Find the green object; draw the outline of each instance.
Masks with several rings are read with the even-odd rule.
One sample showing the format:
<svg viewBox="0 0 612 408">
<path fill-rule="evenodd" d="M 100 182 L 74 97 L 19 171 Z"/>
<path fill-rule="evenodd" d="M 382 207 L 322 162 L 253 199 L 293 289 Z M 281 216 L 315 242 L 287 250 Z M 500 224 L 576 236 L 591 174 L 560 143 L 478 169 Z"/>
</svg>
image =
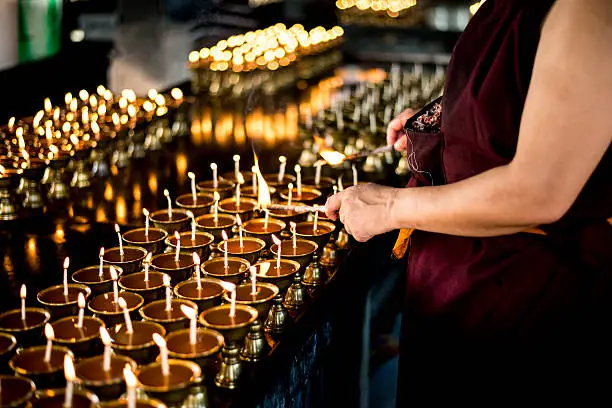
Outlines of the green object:
<svg viewBox="0 0 612 408">
<path fill-rule="evenodd" d="M 21 63 L 40 59 L 52 56 L 59 51 L 61 43 L 61 32 L 62 0 L 19 0 L 19 9 L 18 13 L 19 21 L 18 33 L 19 49 L 19 60 Z"/>
</svg>

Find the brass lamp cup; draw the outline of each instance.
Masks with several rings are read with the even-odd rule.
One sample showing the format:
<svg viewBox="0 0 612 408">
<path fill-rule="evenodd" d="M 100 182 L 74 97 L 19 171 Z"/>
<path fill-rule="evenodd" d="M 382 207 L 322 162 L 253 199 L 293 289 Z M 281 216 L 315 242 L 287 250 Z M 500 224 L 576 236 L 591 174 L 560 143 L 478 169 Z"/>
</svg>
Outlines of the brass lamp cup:
<svg viewBox="0 0 612 408">
<path fill-rule="evenodd" d="M 169 234 L 173 234 L 175 230 L 176 231 L 182 231 L 189 227 L 189 218 L 185 209 L 172 209 L 172 219 L 166 221 L 166 217 L 159 218 L 167 214 L 167 210 L 165 209 L 163 210 L 157 210 L 150 214 L 150 219 L 154 226 L 166 230 Z"/>
<path fill-rule="evenodd" d="M 137 398 L 136 400 L 137 408 L 168 408 L 165 404 L 158 400 L 150 398 L 146 399 Z M 114 401 L 109 401 L 101 403 L 100 408 L 129 408 L 128 401 L 125 397 Z"/>
<path fill-rule="evenodd" d="M 111 346 L 116 354 L 122 355 L 130 358 L 140 365 L 152 363 L 159 353 L 159 349 L 153 340 L 152 337 L 146 342 L 138 344 L 124 344 L 118 343 L 116 338 L 118 333 L 125 329 L 125 324 L 120 324 L 110 328 L 109 333 L 112 340 Z M 164 338 L 167 332 L 163 326 L 157 323 L 148 321 L 133 321 L 132 323 L 134 332 L 137 333 L 145 330 L 149 330 L 162 336 Z"/>
<path fill-rule="evenodd" d="M 13 335 L 6 333 L 0 332 L 0 339 L 3 343 L 7 344 L 4 350 L 0 350 L 0 375 L 10 373 L 9 366 L 8 367 L 9 362 L 14 355 L 17 348 L 17 341 Z"/>
<path fill-rule="evenodd" d="M 39 344 L 44 340 L 44 325 L 49 322 L 51 315 L 47 309 L 27 307 L 26 309 L 26 313 L 34 313 L 41 316 L 40 322 L 36 324 L 24 327 L 17 328 L 4 325 L 4 322 L 10 320 L 17 320 L 21 321 L 20 317 L 21 309 L 13 309 L 0 314 L 0 331 L 13 335 L 17 341 L 17 344 L 22 347 L 33 346 Z"/>
<path fill-rule="evenodd" d="M 235 171 L 229 171 L 231 172 L 226 172 L 222 174 L 221 173 L 220 179 L 225 180 L 226 180 L 235 184 L 237 181 L 237 179 Z M 245 183 L 248 183 L 252 178 L 253 173 L 250 171 L 241 171 L 241 173 L 245 181 Z"/>
<path fill-rule="evenodd" d="M 210 220 L 211 224 L 214 217 L 214 214 L 205 214 L 200 216 L 195 219 L 196 225 L 197 230 L 206 232 L 212 234 L 214 238 L 217 242 L 222 240 L 222 231 L 225 230 L 229 233 L 234 225 L 236 225 L 236 221 L 235 217 L 227 214 L 219 213 L 218 218 L 220 225 L 216 226 L 213 225 L 209 226 L 204 223 Z"/>
<path fill-rule="evenodd" d="M 10 367 L 17 376 L 26 377 L 34 381 L 37 386 L 41 388 L 48 388 L 61 387 L 65 386 L 65 380 L 63 368 L 63 357 L 60 364 L 55 365 L 47 364 L 47 369 L 38 371 L 25 369 L 21 364 L 21 360 L 29 353 L 40 353 L 42 361 L 47 346 L 35 346 L 20 350 L 9 363 Z M 74 357 L 73 353 L 65 346 L 52 345 L 52 353 L 56 352 Z"/>
<path fill-rule="evenodd" d="M 272 225 L 276 226 L 275 230 L 270 232 L 260 232 L 252 230 L 254 226 L 259 225 L 265 225 L 265 218 L 258 218 L 249 220 L 243 223 L 243 231 L 247 237 L 253 237 L 258 238 L 262 240 L 266 243 L 266 247 L 272 246 L 272 235 L 274 234 L 279 235 L 286 227 L 286 223 L 281 220 L 269 217 L 268 226 Z"/>
<path fill-rule="evenodd" d="M 136 235 L 140 233 L 145 234 L 146 228 L 137 228 L 126 232 L 122 234 L 122 238 L 125 243 L 131 246 L 139 247 L 153 254 L 156 254 L 162 251 L 164 246 L 163 244 L 165 239 L 168 237 L 168 233 L 165 229 L 159 228 L 149 228 L 149 232 L 154 231 L 161 233 L 160 237 L 153 240 L 143 240 L 137 239 Z"/>
<path fill-rule="evenodd" d="M 101 278 L 99 275 L 99 266 L 95 265 L 83 268 L 76 271 L 72 274 L 72 280 L 74 283 L 87 286 L 91 291 L 91 296 L 95 296 L 107 292 L 112 291 L 113 287 L 113 282 L 110 276 L 110 269 L 108 265 L 103 265 L 103 274 Z M 117 275 L 121 276 L 123 272 L 122 268 L 116 267 Z"/>
<path fill-rule="evenodd" d="M 124 251 L 129 250 L 139 254 L 132 259 L 121 261 L 109 261 L 108 256 L 114 252 L 120 253 L 120 247 L 113 247 L 106 250 L 102 261 L 106 264 L 111 265 L 122 268 L 123 272 L 123 275 L 127 275 L 133 273 L 137 271 L 142 267 L 142 263 L 145 258 L 147 254 L 146 250 L 138 246 L 123 246 Z"/>
<path fill-rule="evenodd" d="M 34 383 L 31 379 L 27 378 L 14 376 L 10 375 L 0 375 L 0 381 L 2 381 L 4 387 L 10 387 L 12 382 L 19 383 L 23 383 L 24 387 L 23 395 L 18 397 L 12 401 L 2 401 L 2 408 L 20 408 L 28 406 L 28 401 L 31 400 L 35 393 L 36 387 Z"/>
<path fill-rule="evenodd" d="M 123 312 L 119 307 L 117 311 L 112 311 L 98 310 L 92 307 L 92 301 L 90 301 L 88 305 L 88 310 L 93 313 L 94 317 L 98 317 L 104 322 L 107 327 L 111 327 L 124 322 Z M 119 297 L 133 296 L 135 301 L 134 305 L 130 306 L 130 302 L 128 302 L 128 311 L 133 321 L 138 317 L 137 311 L 141 308 L 144 303 L 144 299 L 140 295 L 129 292 L 121 292 Z M 114 293 L 110 292 L 97 296 L 106 296 L 107 299 L 112 297 Z"/>
<path fill-rule="evenodd" d="M 232 198 L 225 198 L 219 202 L 219 212 L 222 213 L 229 214 L 233 216 L 240 215 L 241 220 L 244 221 L 251 219 L 257 210 L 258 204 L 257 200 L 245 197 L 240 199 L 241 205 L 241 209 L 232 210 L 223 208 L 224 205 L 234 202 L 236 198 L 230 197 Z M 248 203 L 248 207 L 241 204 L 245 204 Z"/>
<path fill-rule="evenodd" d="M 335 185 L 335 181 L 332 177 L 327 177 L 321 176 L 318 184 L 315 183 L 315 177 L 307 177 L 302 179 L 302 185 L 307 187 L 316 189 L 320 191 L 324 197 L 331 195 L 333 192 L 333 186 Z"/>
<path fill-rule="evenodd" d="M 257 319 L 258 315 L 257 309 L 250 306 L 240 304 L 236 304 L 236 311 L 241 310 L 248 313 L 249 317 L 247 320 L 229 325 L 223 325 L 209 322 L 208 318 L 213 313 L 221 311 L 225 311 L 229 312 L 231 306 L 228 303 L 205 310 L 201 312 L 198 319 L 199 323 L 207 328 L 216 330 L 222 334 L 225 340 L 225 344 L 236 343 L 240 343 L 243 341 L 249 330 L 249 326 Z"/>
<path fill-rule="evenodd" d="M 190 275 L 193 269 L 195 264 L 190 254 L 181 253 L 179 259 L 189 258 L 188 265 L 179 265 L 173 268 L 167 268 L 163 266 L 158 266 L 158 262 L 162 259 L 166 258 L 170 258 L 174 259 L 175 254 L 167 253 L 164 253 L 153 256 L 151 260 L 151 268 L 156 271 L 165 273 L 170 276 L 172 285 L 175 285 L 182 281 L 186 280 Z"/>
<path fill-rule="evenodd" d="M 180 233 L 181 239 L 181 251 L 190 254 L 196 252 L 201 259 L 207 259 L 210 254 L 210 244 L 212 244 L 214 240 L 214 236 L 210 233 L 201 231 L 196 231 L 196 237 L 200 238 L 204 237 L 208 240 L 204 243 L 199 245 L 184 245 L 183 237 L 191 237 L 191 232 L 186 232 Z M 166 252 L 170 253 L 174 253 L 176 250 L 176 246 L 175 241 L 173 236 L 166 238 L 165 243 L 167 247 Z"/>
<path fill-rule="evenodd" d="M 219 274 L 214 272 L 210 272 L 211 265 L 219 263 L 223 264 L 224 260 L 223 256 L 215 258 L 206 261 L 202 263 L 201 267 L 201 271 L 204 276 L 208 275 L 208 276 L 236 284 L 239 284 L 240 281 L 245 275 L 249 270 L 251 264 L 246 260 L 242 258 L 232 257 L 228 257 L 228 262 L 238 262 L 241 266 L 236 270 L 230 271 L 226 274 Z"/>
<path fill-rule="evenodd" d="M 284 174 L 281 181 L 278 180 L 278 173 L 270 173 L 262 175 L 267 184 L 270 186 L 278 188 L 279 187 L 284 187 L 291 183 L 296 183 L 296 177 L 290 174 Z"/>
<path fill-rule="evenodd" d="M 335 224 L 330 222 L 324 221 L 319 221 L 317 226 L 322 226 L 326 227 L 330 229 L 330 231 L 323 234 L 314 235 L 312 234 L 306 234 L 296 233 L 297 237 L 308 240 L 313 241 L 317 244 L 319 248 L 323 248 L 325 246 L 336 229 Z M 299 228 L 299 223 L 296 228 Z"/>
<path fill-rule="evenodd" d="M 140 383 L 145 392 L 152 397 L 161 401 L 170 406 L 174 406 L 179 404 L 188 396 L 190 387 L 194 385 L 202 382 L 202 370 L 196 363 L 187 360 L 173 359 L 168 359 L 171 374 L 173 367 L 180 367 L 190 369 L 192 374 L 188 380 L 169 385 L 164 386 L 153 384 L 149 381 L 152 378 L 159 378 L 162 374 L 161 362 L 154 362 L 141 368 L 138 377 Z"/>
<path fill-rule="evenodd" d="M 51 312 L 52 320 L 57 320 L 69 316 L 75 316 L 78 312 L 78 296 L 75 296 L 74 299 L 67 302 L 59 303 L 48 300 L 48 294 L 58 290 L 63 290 L 63 285 L 55 285 L 42 290 L 37 295 L 37 299 L 40 304 Z M 79 284 L 68 284 L 68 289 L 75 289 L 84 294 L 86 300 L 88 299 L 91 293 L 91 289 L 87 286 Z"/>
<path fill-rule="evenodd" d="M 222 334 L 215 330 L 204 328 L 197 328 L 197 339 L 201 336 L 210 336 L 216 340 L 216 344 L 211 348 L 203 350 L 186 353 L 182 351 L 173 350 L 173 340 L 181 341 L 185 344 L 189 344 L 190 329 L 184 329 L 175 331 L 171 333 L 165 338 L 168 345 L 168 353 L 169 357 L 174 359 L 189 360 L 195 362 L 202 370 L 205 376 L 214 376 L 215 364 L 218 359 L 220 350 L 224 344 L 224 338 Z"/>
<path fill-rule="evenodd" d="M 196 278 L 181 282 L 174 287 L 174 293 L 177 298 L 192 301 L 198 306 L 198 310 L 204 310 L 219 305 L 221 301 L 221 297 L 224 290 L 221 284 L 222 280 L 214 278 L 199 278 L 202 285 L 210 284 L 218 286 L 218 292 L 210 296 L 205 296 L 199 297 L 191 296 L 185 293 L 185 290 L 190 287 L 197 287 L 197 283 Z"/>
<path fill-rule="evenodd" d="M 258 197 L 258 190 L 255 190 L 252 185 L 248 186 L 245 186 L 241 187 L 241 196 L 249 198 L 257 199 Z M 269 186 L 269 192 L 271 196 L 275 195 L 277 191 L 276 187 Z"/>
<path fill-rule="evenodd" d="M 164 309 L 166 304 L 166 299 L 149 303 L 139 310 L 139 314 L 143 321 L 150 321 L 159 324 L 165 328 L 168 333 L 189 327 L 189 319 L 181 312 L 179 313 L 180 317 L 162 317 L 154 315 L 153 311 L 157 309 Z M 180 310 L 180 306 L 183 305 L 196 309 L 196 304 L 188 300 L 180 299 L 172 299 L 172 308 Z"/>
<path fill-rule="evenodd" d="M 101 352 L 103 346 L 100 339 L 99 328 L 106 326 L 102 319 L 90 316 L 84 316 L 84 320 L 92 321 L 98 324 L 97 329 L 89 335 L 78 338 L 71 337 L 67 338 L 62 338 L 57 327 L 64 323 L 74 322 L 78 318 L 74 316 L 71 316 L 57 320 L 51 324 L 55 332 L 55 336 L 54 343 L 64 346 L 70 349 L 77 358 L 91 356 Z"/>
<path fill-rule="evenodd" d="M 121 369 L 116 376 L 102 380 L 95 380 L 84 376 L 86 370 L 87 372 L 88 367 L 102 371 L 104 355 L 99 355 L 92 357 L 79 360 L 76 365 L 75 370 L 78 384 L 93 392 L 102 400 L 110 400 L 119 398 L 125 392 L 126 388 L 125 381 L 123 375 L 123 367 L 128 363 L 134 371 L 137 369 L 137 363 L 128 357 L 119 355 L 111 355 L 111 365 L 119 365 Z"/>
<path fill-rule="evenodd" d="M 121 277 L 118 282 L 119 288 L 127 292 L 135 293 L 143 297 L 145 303 L 146 303 L 161 299 L 164 295 L 165 291 L 165 287 L 163 283 L 163 278 L 166 274 L 161 272 L 153 271 L 149 271 L 149 281 L 156 281 L 145 288 L 140 288 L 133 284 L 135 282 L 144 281 L 145 272 L 138 272 Z"/>
<path fill-rule="evenodd" d="M 37 391 L 33 399 L 32 398 L 27 406 L 29 408 L 63 407 L 65 398 L 65 388 L 60 388 L 56 389 L 48 389 Z M 92 408 L 98 406 L 99 400 L 97 396 L 92 392 L 82 389 L 75 389 L 73 395 L 73 407 L 80 407 L 87 406 Z"/>
<path fill-rule="evenodd" d="M 290 212 L 286 210 L 270 210 L 270 217 L 276 219 L 282 220 L 284 222 L 288 225 L 292 221 L 297 223 L 306 220 L 308 214 L 304 213 Z M 296 201 L 294 203 L 292 200 L 292 205 L 298 206 L 305 205 L 305 203 Z M 287 204 L 286 200 L 278 203 L 285 205 Z"/>
<path fill-rule="evenodd" d="M 259 316 L 267 316 L 268 313 L 271 306 L 271 301 L 275 296 L 279 294 L 280 290 L 277 286 L 271 283 L 261 282 L 256 282 L 257 287 L 263 287 L 267 288 L 271 290 L 271 295 L 263 299 L 255 300 L 246 300 L 236 299 L 236 304 L 240 304 L 249 306 L 254 307 L 257 311 Z M 223 299 L 226 303 L 230 303 L 230 297 L 227 291 L 223 295 Z M 251 289 L 251 284 L 240 285 L 243 286 L 247 286 Z"/>
<path fill-rule="evenodd" d="M 296 261 L 300 264 L 300 271 L 303 271 L 310 262 L 311 262 L 313 254 L 318 250 L 319 246 L 316 242 L 308 239 L 296 239 L 296 243 L 302 243 L 306 242 L 311 248 L 308 252 L 302 254 L 296 255 L 281 254 L 281 259 L 286 259 Z M 272 245 L 270 249 L 270 253 L 276 257 L 278 253 L 278 248 L 276 245 Z M 292 245 L 292 240 L 283 241 L 282 245 Z"/>
<path fill-rule="evenodd" d="M 315 196 L 311 198 L 301 197 L 297 195 L 297 190 L 294 186 L 293 198 L 308 205 L 317 204 L 315 203 L 320 203 L 322 196 L 323 198 L 322 192 L 314 188 L 302 186 L 302 194 L 307 193 Z M 285 200 L 288 200 L 288 189 L 286 188 L 279 191 L 280 197 Z"/>
<path fill-rule="evenodd" d="M 175 201 L 176 205 L 180 208 L 186 210 L 190 210 L 196 216 L 202 215 L 209 212 L 210 208 L 214 203 L 214 198 L 212 194 L 202 193 L 196 193 L 196 205 L 193 204 L 193 198 L 192 194 L 184 194 L 177 197 Z"/>
<path fill-rule="evenodd" d="M 270 264 L 270 268 L 275 267 L 277 261 L 273 259 L 261 261 L 254 265 L 257 269 L 257 277 L 258 283 L 264 283 L 271 284 L 277 287 L 280 293 L 284 294 L 292 282 L 295 275 L 301 268 L 301 264 L 295 260 L 281 258 L 281 265 L 290 265 L 292 269 L 292 272 L 284 275 L 274 276 L 265 275 L 261 273 L 261 265 L 265 263 Z M 261 314 L 261 316 L 267 316 L 267 314 Z M 270 305 L 268 305 L 269 310 Z"/>
<path fill-rule="evenodd" d="M 215 191 L 217 192 L 222 199 L 228 197 L 232 195 L 235 183 L 229 180 L 219 179 L 218 182 L 217 188 L 214 188 L 214 184 L 212 180 L 198 182 L 196 185 L 196 189 L 200 192 L 207 194 L 213 195 Z"/>
<path fill-rule="evenodd" d="M 261 239 L 252 237 L 244 237 L 243 242 L 249 241 L 254 242 L 260 247 L 258 249 L 246 252 L 233 252 L 229 247 L 228 256 L 240 258 L 244 259 L 250 263 L 254 263 L 258 259 L 261 252 L 263 250 L 266 248 L 266 242 Z M 218 245 L 218 249 L 223 255 L 225 252 L 225 246 L 222 242 Z M 239 242 L 239 238 L 232 238 L 228 240 L 228 244 L 235 242 Z"/>
</svg>

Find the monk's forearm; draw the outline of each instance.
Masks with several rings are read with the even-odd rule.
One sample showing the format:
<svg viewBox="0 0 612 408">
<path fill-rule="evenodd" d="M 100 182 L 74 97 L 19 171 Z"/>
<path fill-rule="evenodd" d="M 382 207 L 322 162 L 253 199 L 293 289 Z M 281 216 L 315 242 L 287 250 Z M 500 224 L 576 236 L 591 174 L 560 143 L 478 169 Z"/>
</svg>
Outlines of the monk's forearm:
<svg viewBox="0 0 612 408">
<path fill-rule="evenodd" d="M 495 168 L 470 178 L 449 185 L 402 189 L 398 190 L 391 205 L 390 216 L 395 228 L 415 228 L 421 230 L 463 236 L 492 236 L 512 234 L 541 224 L 556 221 L 560 216 L 554 205 L 554 197 L 547 197 L 546 186 L 538 186 L 522 177 L 509 165 Z"/>
</svg>

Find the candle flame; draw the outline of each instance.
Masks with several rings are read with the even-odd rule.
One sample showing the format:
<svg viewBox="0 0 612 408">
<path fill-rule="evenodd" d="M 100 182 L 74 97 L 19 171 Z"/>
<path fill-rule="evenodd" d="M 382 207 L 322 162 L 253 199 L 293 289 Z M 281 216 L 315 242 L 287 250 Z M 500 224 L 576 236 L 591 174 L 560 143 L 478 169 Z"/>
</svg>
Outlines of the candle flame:
<svg viewBox="0 0 612 408">
<path fill-rule="evenodd" d="M 213 192 L 213 197 L 215 201 L 219 201 L 220 199 L 220 194 L 216 191 Z"/>
<path fill-rule="evenodd" d="M 201 261 L 200 262 L 200 258 L 196 252 L 193 252 L 192 256 L 193 260 L 196 265 L 199 265 Z"/>
<path fill-rule="evenodd" d="M 238 172 L 237 175 L 237 183 L 241 185 L 244 184 L 245 181 L 243 176 L 241 172 Z"/>
<path fill-rule="evenodd" d="M 164 275 L 163 278 L 163 282 L 164 286 L 169 287 L 171 283 L 170 278 L 168 275 Z"/>
<path fill-rule="evenodd" d="M 85 298 L 82 292 L 81 291 L 78 295 L 78 307 L 81 309 L 85 308 Z"/>
<path fill-rule="evenodd" d="M 228 236 L 225 230 L 223 230 L 222 233 L 222 237 L 224 241 L 227 241 L 228 240 Z"/>
<path fill-rule="evenodd" d="M 233 161 L 236 162 L 240 161 L 240 155 L 237 155 L 237 154 L 233 156 Z"/>
<path fill-rule="evenodd" d="M 175 100 L 179 100 L 183 99 L 183 93 L 181 89 L 177 88 L 173 88 L 171 91 L 171 95 Z"/>
<path fill-rule="evenodd" d="M 298 224 L 294 223 L 296 222 L 290 221 L 290 228 L 291 230 L 295 230 L 296 229 L 296 225 Z"/>
<path fill-rule="evenodd" d="M 116 223 L 114 227 L 116 233 L 120 233 L 120 228 L 118 224 Z"/>
<path fill-rule="evenodd" d="M 254 153 L 255 168 L 254 172 L 257 176 L 258 190 L 257 194 L 258 196 L 258 205 L 264 209 L 271 204 L 270 190 L 259 168 L 258 163 L 258 156 Z"/>
<path fill-rule="evenodd" d="M 210 166 L 211 169 L 213 170 L 217 169 L 217 164 L 215 163 L 211 163 Z"/>
<path fill-rule="evenodd" d="M 26 286 L 25 284 L 22 284 L 20 290 L 20 297 L 21 299 L 25 299 L 27 295 L 27 291 Z"/>
<path fill-rule="evenodd" d="M 84 102 L 88 100 L 89 98 L 89 93 L 85 90 L 83 89 L 79 91 L 79 98 Z"/>
<path fill-rule="evenodd" d="M 175 230 L 174 235 L 175 239 L 178 241 L 180 241 L 180 235 L 177 230 L 176 232 Z"/>
<path fill-rule="evenodd" d="M 282 163 L 286 163 L 287 160 L 285 156 L 279 156 L 279 162 Z"/>
<path fill-rule="evenodd" d="M 127 309 L 127 303 L 124 298 L 119 298 L 118 301 L 118 305 L 123 309 Z"/>
<path fill-rule="evenodd" d="M 186 214 L 187 216 L 192 219 L 195 217 L 192 211 L 188 210 L 187 209 Z"/>
<path fill-rule="evenodd" d="M 72 357 L 68 354 L 65 354 L 64 359 L 64 375 L 66 380 L 70 382 L 74 382 L 76 379 L 74 364 Z"/>
<path fill-rule="evenodd" d="M 153 337 L 153 340 L 159 348 L 166 348 L 166 342 L 164 338 L 158 333 L 154 333 L 152 337 Z"/>
<path fill-rule="evenodd" d="M 148 252 L 145 258 L 145 262 L 148 263 L 150 263 L 152 258 L 152 253 L 150 252 Z"/>
<path fill-rule="evenodd" d="M 170 195 L 168 190 L 166 189 L 163 190 L 163 194 L 165 197 L 169 197 L 169 195 Z"/>
<path fill-rule="evenodd" d="M 112 264 L 110 267 L 110 272 L 111 278 L 112 280 L 116 280 L 118 279 L 118 275 L 116 270 L 114 266 Z"/>
<path fill-rule="evenodd" d="M 192 172 L 188 172 L 188 178 L 195 180 L 195 174 Z"/>
<path fill-rule="evenodd" d="M 150 99 L 154 100 L 156 97 L 158 93 L 157 90 L 152 88 L 148 90 L 147 95 L 149 98 Z"/>
<path fill-rule="evenodd" d="M 180 308 L 183 313 L 188 319 L 192 319 L 196 318 L 197 314 L 197 310 L 193 308 L 186 305 L 181 305 Z"/>
<path fill-rule="evenodd" d="M 4 166 L 0 165 L 0 175 L 4 175 L 4 174 L 6 170 Z"/>
<path fill-rule="evenodd" d="M 330 148 L 325 145 L 324 139 L 319 136 L 315 135 L 314 137 L 315 141 L 315 145 L 317 146 L 319 155 L 330 165 L 334 166 L 339 164 L 343 162 L 347 157 L 342 153 L 334 150 Z"/>
<path fill-rule="evenodd" d="M 275 245 L 279 246 L 281 245 L 281 241 L 276 235 L 272 234 L 272 239 Z"/>
<path fill-rule="evenodd" d="M 112 341 L 112 340 L 107 330 L 104 326 L 101 326 L 99 330 L 102 343 L 106 346 L 110 346 Z"/>
<path fill-rule="evenodd" d="M 270 268 L 271 264 L 270 262 L 267 262 L 260 264 L 259 269 L 260 273 L 259 274 L 263 276 L 266 276 Z"/>
<path fill-rule="evenodd" d="M 45 326 L 44 333 L 45 331 L 45 336 L 47 339 L 48 340 L 53 340 L 54 338 L 54 330 L 51 324 L 47 323 Z"/>
<path fill-rule="evenodd" d="M 297 163 L 294 167 L 294 171 L 297 173 L 300 173 L 301 171 L 301 166 L 298 164 Z"/>
<path fill-rule="evenodd" d="M 221 281 L 219 282 L 223 289 L 229 292 L 234 292 L 236 289 L 236 285 L 233 283 L 225 281 Z"/>
<path fill-rule="evenodd" d="M 236 216 L 236 222 L 238 226 L 242 226 L 242 222 L 240 217 L 238 213 Z"/>
<path fill-rule="evenodd" d="M 70 258 L 68 257 L 67 256 L 64 260 L 63 265 L 64 269 L 68 269 L 68 268 L 70 264 Z"/>
<path fill-rule="evenodd" d="M 127 364 L 124 366 L 123 373 L 126 384 L 128 388 L 135 388 L 137 385 L 137 379 L 132 370 L 130 364 Z"/>
<path fill-rule="evenodd" d="M 147 217 L 149 216 L 149 212 L 148 209 L 144 208 L 143 209 L 142 211 L 144 216 Z"/>
</svg>

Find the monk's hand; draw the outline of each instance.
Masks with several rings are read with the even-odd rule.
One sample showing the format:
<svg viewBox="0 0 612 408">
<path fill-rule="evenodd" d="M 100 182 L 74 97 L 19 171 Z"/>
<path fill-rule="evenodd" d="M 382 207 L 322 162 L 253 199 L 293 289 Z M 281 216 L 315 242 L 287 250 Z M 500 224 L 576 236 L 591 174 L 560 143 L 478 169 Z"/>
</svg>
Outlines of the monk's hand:
<svg viewBox="0 0 612 408">
<path fill-rule="evenodd" d="M 394 145 L 395 150 L 400 152 L 405 150 L 407 146 L 407 139 L 403 129 L 406 121 L 412 116 L 414 115 L 415 111 L 412 109 L 408 108 L 395 118 L 389 122 L 387 129 L 387 145 Z"/>
<path fill-rule="evenodd" d="M 395 229 L 391 213 L 392 204 L 398 189 L 374 184 L 360 184 L 351 187 L 328 198 L 326 205 L 328 217 L 334 220 L 340 219 L 348 233 L 360 242 L 364 242 L 375 236 Z"/>
</svg>

